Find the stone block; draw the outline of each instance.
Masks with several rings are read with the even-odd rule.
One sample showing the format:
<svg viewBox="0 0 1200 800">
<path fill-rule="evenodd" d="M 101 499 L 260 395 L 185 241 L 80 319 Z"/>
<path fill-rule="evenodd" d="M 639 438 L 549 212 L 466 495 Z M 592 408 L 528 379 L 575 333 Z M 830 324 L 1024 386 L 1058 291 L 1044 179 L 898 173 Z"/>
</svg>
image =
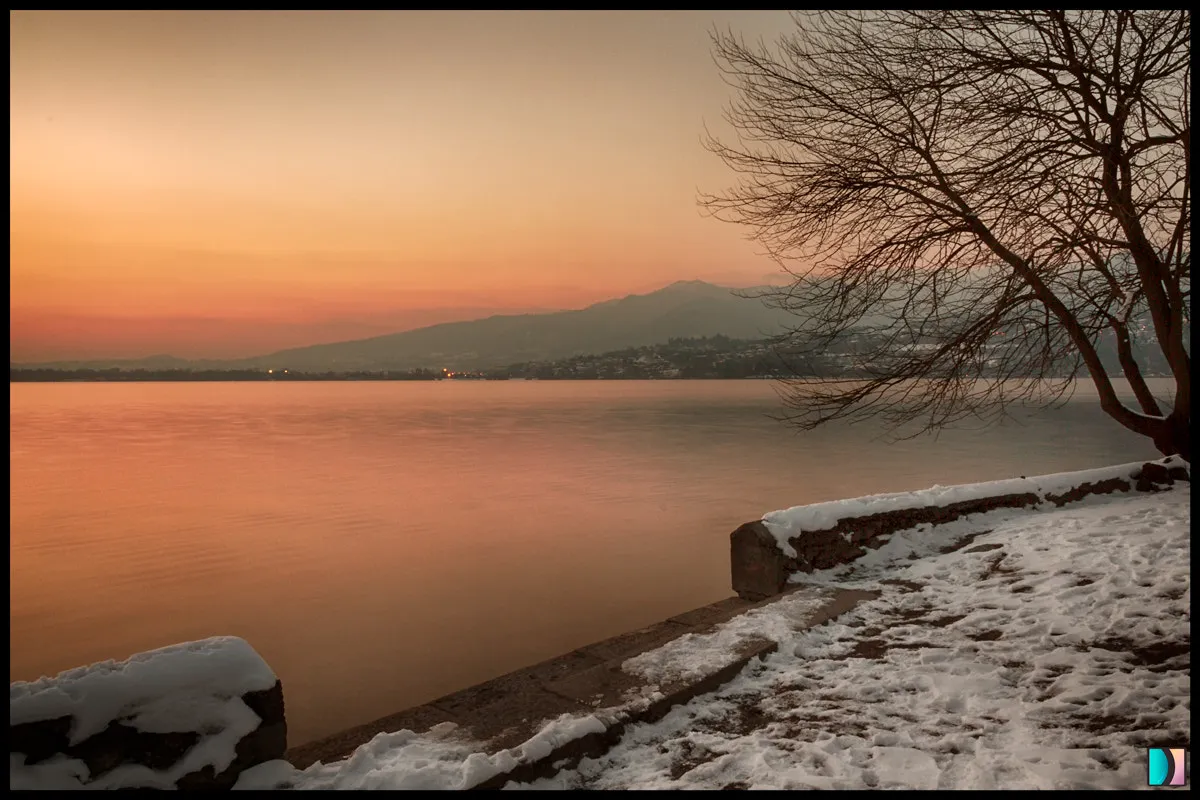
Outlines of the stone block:
<svg viewBox="0 0 1200 800">
<path fill-rule="evenodd" d="M 228 694 L 221 694 L 220 679 L 204 690 L 195 688 L 206 684 L 183 670 L 180 685 L 161 685 L 161 674 L 143 691 L 122 669 L 96 665 L 92 668 L 70 671 L 52 679 L 44 679 L 31 690 L 28 683 L 13 689 L 11 714 L 24 721 L 10 725 L 10 753 L 23 755 L 25 765 L 35 765 L 56 757 L 81 761 L 88 768 L 84 789 L 121 767 L 140 766 L 159 774 L 156 783 L 148 781 L 144 788 L 160 788 L 173 777 L 169 773 L 213 731 L 208 729 L 159 732 L 140 730 L 135 724 L 138 707 L 152 702 L 157 717 L 170 716 L 172 698 L 180 697 L 182 719 L 195 715 L 196 691 L 210 692 L 213 704 L 227 703 Z M 281 681 L 276 680 L 272 688 L 244 692 L 239 698 L 259 719 L 258 725 L 234 744 L 233 761 L 218 773 L 212 765 L 174 778 L 175 789 L 230 789 L 243 771 L 261 763 L 285 757 L 287 730 Z M 72 744 L 72 727 L 79 723 L 73 714 L 32 720 L 43 697 L 52 697 L 58 683 L 84 680 L 84 689 L 72 699 L 86 708 L 92 699 L 102 707 L 111 699 L 105 692 L 122 691 L 137 699 L 135 705 L 122 707 L 104 727 Z M 217 638 L 137 655 L 126 663 L 144 665 L 149 657 L 166 653 L 174 659 L 191 659 L 191 646 L 202 657 L 225 654 L 225 660 L 217 659 L 217 669 L 225 669 L 234 654 L 259 671 L 260 678 L 273 676 L 259 657 L 241 639 Z M 47 711 L 56 706 L 51 701 L 42 704 Z M 136 784 L 121 788 L 139 788 Z"/>
<path fill-rule="evenodd" d="M 742 525 L 731 534 L 731 559 L 732 589 L 743 599 L 754 601 L 779 594 L 785 587 L 787 579 L 796 569 L 795 561 L 789 558 L 780 550 L 777 542 L 760 519 Z"/>
</svg>

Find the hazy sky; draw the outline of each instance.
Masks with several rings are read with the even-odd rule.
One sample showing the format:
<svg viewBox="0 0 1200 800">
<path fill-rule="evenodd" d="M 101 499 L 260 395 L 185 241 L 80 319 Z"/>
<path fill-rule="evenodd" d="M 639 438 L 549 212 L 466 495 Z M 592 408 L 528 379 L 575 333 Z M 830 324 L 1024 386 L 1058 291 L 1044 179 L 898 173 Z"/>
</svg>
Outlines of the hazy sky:
<svg viewBox="0 0 1200 800">
<path fill-rule="evenodd" d="M 730 95 L 711 59 L 708 32 L 715 26 L 772 39 L 791 24 L 785 12 L 11 12 L 11 359 L 20 361 L 171 353 L 186 356 L 252 355 L 288 346 L 364 336 L 505 309 L 568 308 L 693 277 L 748 286 L 775 269 L 737 227 L 705 217 L 696 205 L 697 190 L 720 191 L 734 176 L 700 144 L 704 126 L 724 132 L 721 112 Z"/>
</svg>

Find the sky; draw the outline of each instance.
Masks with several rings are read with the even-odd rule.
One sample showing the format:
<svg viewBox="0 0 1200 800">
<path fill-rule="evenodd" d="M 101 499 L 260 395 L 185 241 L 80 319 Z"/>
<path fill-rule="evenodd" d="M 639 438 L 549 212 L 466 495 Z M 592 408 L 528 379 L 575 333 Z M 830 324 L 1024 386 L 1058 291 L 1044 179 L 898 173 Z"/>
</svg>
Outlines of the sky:
<svg viewBox="0 0 1200 800">
<path fill-rule="evenodd" d="M 358 338 L 487 314 L 571 308 L 692 278 L 741 287 L 763 283 L 776 269 L 740 228 L 707 216 L 697 204 L 698 192 L 728 189 L 736 176 L 701 144 L 705 128 L 726 136 L 722 113 L 732 94 L 712 60 L 709 33 L 719 27 L 770 41 L 791 27 L 786 12 L 245 12 L 24 12 L 10 12 L 11 361 L 172 355 L 205 358 L 250 356 L 292 346 Z"/>
</svg>

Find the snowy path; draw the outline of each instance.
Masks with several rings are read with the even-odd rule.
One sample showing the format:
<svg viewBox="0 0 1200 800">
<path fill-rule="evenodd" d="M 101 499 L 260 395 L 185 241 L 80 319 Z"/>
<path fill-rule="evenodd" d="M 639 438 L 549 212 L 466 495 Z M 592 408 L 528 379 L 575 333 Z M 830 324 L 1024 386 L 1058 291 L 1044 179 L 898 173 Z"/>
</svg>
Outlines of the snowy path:
<svg viewBox="0 0 1200 800">
<path fill-rule="evenodd" d="M 1185 484 L 1160 494 L 1098 497 L 1066 509 L 987 516 L 896 537 L 852 566 L 807 576 L 805 582 L 882 590 L 882 595 L 832 623 L 809 631 L 720 690 L 675 709 L 657 724 L 633 726 L 606 755 L 542 781 L 508 788 L 1139 788 L 1146 785 L 1145 746 L 1187 747 L 1190 742 L 1190 487 Z M 980 518 L 993 528 L 954 552 L 937 552 L 968 530 L 980 530 Z"/>
</svg>

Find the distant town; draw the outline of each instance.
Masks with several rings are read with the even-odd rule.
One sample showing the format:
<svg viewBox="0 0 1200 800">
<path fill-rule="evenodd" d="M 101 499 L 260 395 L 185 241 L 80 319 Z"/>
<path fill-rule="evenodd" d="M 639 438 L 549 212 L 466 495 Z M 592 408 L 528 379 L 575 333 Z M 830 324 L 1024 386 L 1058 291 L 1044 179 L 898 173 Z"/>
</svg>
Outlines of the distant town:
<svg viewBox="0 0 1200 800">
<path fill-rule="evenodd" d="M 449 364 L 440 368 L 422 368 L 403 370 L 303 371 L 288 367 L 221 369 L 148 369 L 142 368 L 68 369 L 10 366 L 10 382 L 251 381 L 327 381 L 550 380 L 772 379 L 793 376 L 830 377 L 858 377 L 866 375 L 874 365 L 856 354 L 872 351 L 877 342 L 871 342 L 869 333 L 849 333 L 817 355 L 783 355 L 772 339 L 744 340 L 719 335 L 694 338 L 672 338 L 665 343 L 550 361 L 535 361 L 488 369 L 463 370 Z M 1148 377 L 1167 374 L 1165 364 L 1158 364 L 1151 356 L 1142 369 Z M 937 346 L 929 342 L 916 342 L 900 347 L 905 351 Z M 1102 343 L 1101 349 L 1106 363 L 1115 364 L 1115 358 Z M 1109 369 L 1119 376 L 1119 369 Z"/>
</svg>

